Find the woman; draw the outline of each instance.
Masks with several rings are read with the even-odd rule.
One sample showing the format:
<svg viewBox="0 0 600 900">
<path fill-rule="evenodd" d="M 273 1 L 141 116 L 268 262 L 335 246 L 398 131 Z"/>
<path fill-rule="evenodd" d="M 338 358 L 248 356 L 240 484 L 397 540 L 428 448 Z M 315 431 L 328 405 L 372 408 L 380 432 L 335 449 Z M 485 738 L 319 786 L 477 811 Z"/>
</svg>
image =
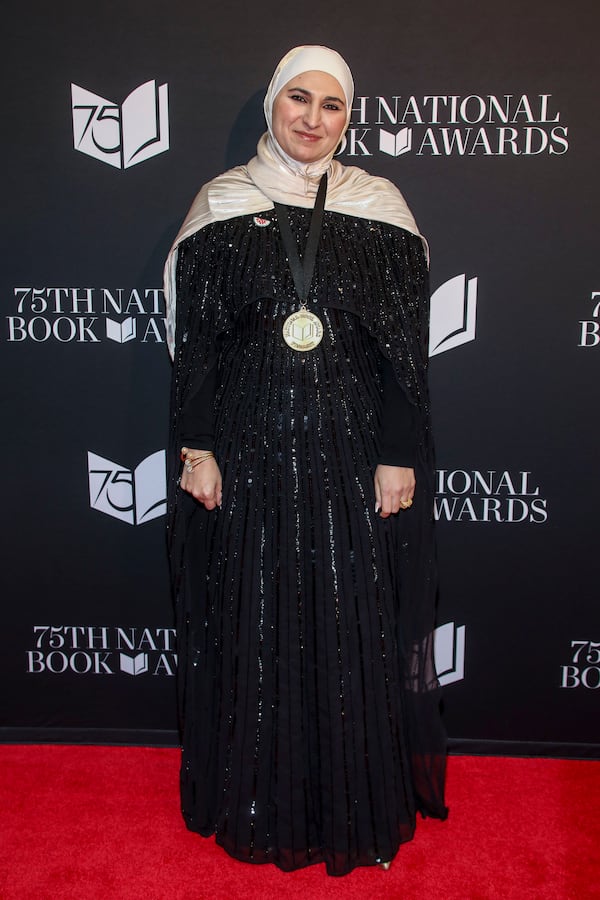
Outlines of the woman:
<svg viewBox="0 0 600 900">
<path fill-rule="evenodd" d="M 389 864 L 401 843 L 413 837 L 416 812 L 443 818 L 444 746 L 432 652 L 434 585 L 432 527 L 433 470 L 426 379 L 427 339 L 427 268 L 424 244 L 403 198 L 389 182 L 332 160 L 352 115 L 353 81 L 346 63 L 336 52 L 322 47 L 297 47 L 283 57 L 268 88 L 264 106 L 268 128 L 252 161 L 217 178 L 200 190 L 167 261 L 166 286 L 174 353 L 170 552 L 179 634 L 179 696 L 183 751 L 181 784 L 184 817 L 189 828 L 215 838 L 233 857 L 254 862 L 272 862 L 286 870 L 324 861 L 330 875 L 344 875 L 357 865 Z"/>
</svg>

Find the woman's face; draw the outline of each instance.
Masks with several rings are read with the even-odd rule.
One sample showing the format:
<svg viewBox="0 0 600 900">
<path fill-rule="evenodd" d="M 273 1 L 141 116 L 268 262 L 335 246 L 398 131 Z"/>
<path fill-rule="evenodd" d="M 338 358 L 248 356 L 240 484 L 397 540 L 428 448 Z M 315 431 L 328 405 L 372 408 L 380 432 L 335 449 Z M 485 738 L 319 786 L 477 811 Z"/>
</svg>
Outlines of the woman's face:
<svg viewBox="0 0 600 900">
<path fill-rule="evenodd" d="M 297 161 L 308 164 L 325 157 L 338 145 L 346 124 L 347 109 L 342 89 L 335 77 L 320 71 L 307 71 L 293 78 L 281 89 L 274 101 L 272 115 L 272 128 L 274 136 L 284 152 Z"/>
</svg>

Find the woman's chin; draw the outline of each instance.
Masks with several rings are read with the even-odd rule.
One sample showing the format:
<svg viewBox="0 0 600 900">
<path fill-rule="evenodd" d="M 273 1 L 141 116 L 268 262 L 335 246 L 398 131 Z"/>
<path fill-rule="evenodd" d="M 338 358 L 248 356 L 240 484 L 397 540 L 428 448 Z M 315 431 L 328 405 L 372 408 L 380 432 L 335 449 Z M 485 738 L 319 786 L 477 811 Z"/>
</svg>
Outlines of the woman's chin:
<svg viewBox="0 0 600 900">
<path fill-rule="evenodd" d="M 321 159 L 326 155 L 327 151 L 322 146 L 322 142 L 300 142 L 295 142 L 288 152 L 295 161 L 308 165 Z"/>
</svg>

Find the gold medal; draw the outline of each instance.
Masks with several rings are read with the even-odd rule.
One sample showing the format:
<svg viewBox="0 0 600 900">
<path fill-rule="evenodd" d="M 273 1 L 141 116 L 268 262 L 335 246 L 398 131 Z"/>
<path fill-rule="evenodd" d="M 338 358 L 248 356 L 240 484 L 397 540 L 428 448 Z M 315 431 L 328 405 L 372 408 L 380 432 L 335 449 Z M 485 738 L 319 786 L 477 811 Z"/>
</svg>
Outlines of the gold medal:
<svg viewBox="0 0 600 900">
<path fill-rule="evenodd" d="M 283 337 L 287 345 L 295 351 L 302 352 L 310 351 L 319 345 L 323 336 L 323 325 L 318 316 L 307 309 L 306 304 L 314 270 L 327 188 L 327 175 L 323 174 L 320 181 L 314 208 L 312 213 L 304 255 L 301 262 L 296 243 L 292 233 L 287 208 L 283 205 L 275 203 L 280 231 L 300 305 L 299 310 L 289 315 L 283 323 Z"/>
<path fill-rule="evenodd" d="M 303 352 L 311 350 L 318 346 L 323 336 L 323 325 L 318 316 L 303 307 L 298 311 L 293 313 L 286 318 L 283 325 L 283 338 L 290 348 L 296 351 Z"/>
</svg>

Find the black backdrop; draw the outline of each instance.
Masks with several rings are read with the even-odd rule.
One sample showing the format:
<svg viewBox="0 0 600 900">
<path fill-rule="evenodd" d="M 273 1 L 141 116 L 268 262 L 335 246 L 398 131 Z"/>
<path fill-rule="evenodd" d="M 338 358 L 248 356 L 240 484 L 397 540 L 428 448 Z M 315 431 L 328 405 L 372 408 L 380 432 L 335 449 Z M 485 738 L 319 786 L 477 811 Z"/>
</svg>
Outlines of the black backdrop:
<svg viewBox="0 0 600 900">
<path fill-rule="evenodd" d="M 453 3 L 286 4 L 229 2 L 203 7 L 183 1 L 51 6 L 37 1 L 5 12 L 4 189 L 1 343 L 3 398 L 3 625 L 0 636 L 3 694 L 0 739 L 175 743 L 174 660 L 164 538 L 164 474 L 169 366 L 164 340 L 161 263 L 200 183 L 251 156 L 262 129 L 261 98 L 276 60 L 295 43 L 325 43 L 342 51 L 353 69 L 358 92 L 349 140 L 339 159 L 391 178 L 404 193 L 431 245 L 434 317 L 443 342 L 430 362 L 440 476 L 437 503 L 441 581 L 437 664 L 445 684 L 445 719 L 455 750 L 595 756 L 600 748 L 600 629 L 597 551 L 600 325 L 597 237 L 598 184 L 597 35 L 600 17 L 596 4 L 509 0 L 493 9 L 463 0 Z"/>
</svg>

